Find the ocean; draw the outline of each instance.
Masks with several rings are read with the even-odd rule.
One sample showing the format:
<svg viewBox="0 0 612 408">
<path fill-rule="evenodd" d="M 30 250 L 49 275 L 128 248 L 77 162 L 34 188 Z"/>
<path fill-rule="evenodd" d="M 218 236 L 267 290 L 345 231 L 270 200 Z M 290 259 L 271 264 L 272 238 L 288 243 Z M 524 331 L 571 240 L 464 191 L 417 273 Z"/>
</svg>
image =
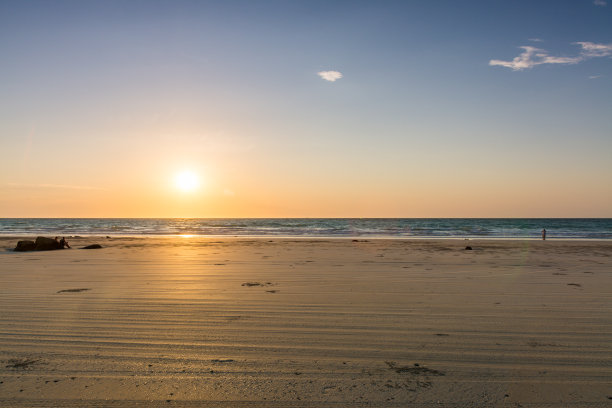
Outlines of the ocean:
<svg viewBox="0 0 612 408">
<path fill-rule="evenodd" d="M 89 235 L 118 236 L 169 236 L 178 235 L 259 237 L 358 237 L 387 238 L 484 238 L 507 239 L 541 238 L 541 229 L 547 229 L 547 239 L 612 239 L 612 219 L 578 219 L 542 218 L 538 219 L 448 218 L 308 218 L 304 219 L 292 218 L 146 218 L 0 218 L 0 236 L 85 236 Z"/>
</svg>

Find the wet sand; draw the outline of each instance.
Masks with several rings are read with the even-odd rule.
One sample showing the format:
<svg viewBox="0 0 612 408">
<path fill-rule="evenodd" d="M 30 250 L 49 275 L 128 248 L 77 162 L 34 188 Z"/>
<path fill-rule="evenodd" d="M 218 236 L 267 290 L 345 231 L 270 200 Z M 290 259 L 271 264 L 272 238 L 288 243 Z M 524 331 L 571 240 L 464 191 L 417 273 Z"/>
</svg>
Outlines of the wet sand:
<svg viewBox="0 0 612 408">
<path fill-rule="evenodd" d="M 85 238 L 69 240 L 76 247 L 99 242 L 103 249 L 16 253 L 2 250 L 0 257 L 0 407 L 344 407 L 355 406 L 380 407 L 612 407 L 612 242 L 556 241 L 403 240 L 176 238 Z M 0 238 L 0 248 L 13 248 L 17 238 Z"/>
</svg>

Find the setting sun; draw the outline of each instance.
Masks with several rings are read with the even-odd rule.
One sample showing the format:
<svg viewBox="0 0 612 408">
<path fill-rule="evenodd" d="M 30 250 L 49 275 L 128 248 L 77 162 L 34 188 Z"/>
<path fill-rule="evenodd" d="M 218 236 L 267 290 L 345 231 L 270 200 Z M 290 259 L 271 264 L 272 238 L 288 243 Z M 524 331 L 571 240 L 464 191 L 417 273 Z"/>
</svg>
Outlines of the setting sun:
<svg viewBox="0 0 612 408">
<path fill-rule="evenodd" d="M 176 175 L 175 180 L 175 184 L 178 189 L 184 192 L 189 192 L 193 191 L 198 188 L 199 184 L 199 180 L 197 175 L 194 172 L 186 170 L 181 172 Z"/>
</svg>

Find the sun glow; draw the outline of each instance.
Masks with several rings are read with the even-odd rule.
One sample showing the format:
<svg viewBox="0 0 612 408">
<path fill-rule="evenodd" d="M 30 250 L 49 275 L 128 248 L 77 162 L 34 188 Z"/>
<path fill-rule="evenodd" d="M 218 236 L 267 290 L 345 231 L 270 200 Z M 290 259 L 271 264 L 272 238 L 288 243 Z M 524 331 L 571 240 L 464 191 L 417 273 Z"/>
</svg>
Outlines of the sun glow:
<svg viewBox="0 0 612 408">
<path fill-rule="evenodd" d="M 186 170 L 177 174 L 175 178 L 175 184 L 178 189 L 184 192 L 190 192 L 196 190 L 199 186 L 199 181 L 198 177 L 195 173 L 191 171 Z"/>
</svg>

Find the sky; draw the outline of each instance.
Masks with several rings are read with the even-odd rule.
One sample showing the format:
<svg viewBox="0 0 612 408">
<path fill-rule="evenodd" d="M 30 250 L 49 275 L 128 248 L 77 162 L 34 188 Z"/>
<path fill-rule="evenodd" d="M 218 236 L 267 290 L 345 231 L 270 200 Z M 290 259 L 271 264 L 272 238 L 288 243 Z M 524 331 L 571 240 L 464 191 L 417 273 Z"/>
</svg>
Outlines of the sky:
<svg viewBox="0 0 612 408">
<path fill-rule="evenodd" d="M 551 1 L 366 1 L 14 1 L 0 0 L 0 217 L 612 217 L 612 1 L 597 0 Z M 188 173 L 192 188 L 180 183 Z"/>
</svg>

